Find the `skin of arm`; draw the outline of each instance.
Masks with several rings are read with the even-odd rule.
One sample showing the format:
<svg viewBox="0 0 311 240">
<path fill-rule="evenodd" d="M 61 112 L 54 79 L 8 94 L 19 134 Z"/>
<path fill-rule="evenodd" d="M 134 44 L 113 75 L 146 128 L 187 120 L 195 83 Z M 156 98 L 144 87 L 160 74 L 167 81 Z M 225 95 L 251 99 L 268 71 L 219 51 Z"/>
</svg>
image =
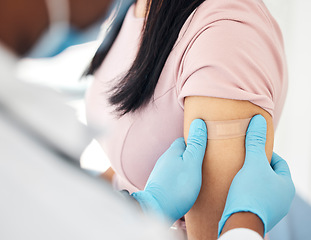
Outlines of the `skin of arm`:
<svg viewBox="0 0 311 240">
<path fill-rule="evenodd" d="M 234 177 L 243 165 L 245 157 L 245 137 L 221 140 L 208 140 L 202 168 L 202 185 L 200 193 L 193 207 L 186 215 L 186 221 L 188 240 L 194 239 L 198 240 L 203 239 L 217 239 L 218 223 L 221 217 L 224 208 L 227 195 L 230 185 Z M 229 120 L 250 118 L 257 114 L 261 114 L 267 121 L 267 133 L 266 152 L 268 160 L 271 161 L 273 150 L 273 145 L 274 131 L 272 118 L 270 114 L 258 106 L 253 104 L 248 101 L 243 101 L 208 97 L 193 96 L 186 97 L 184 105 L 184 138 L 187 139 L 190 125 L 194 119 L 199 118 L 208 121 L 222 121 Z"/>
<path fill-rule="evenodd" d="M 101 174 L 100 177 L 106 180 L 111 183 L 112 183 L 112 180 L 115 173 L 113 169 L 110 167 L 106 170 L 106 171 Z"/>
</svg>

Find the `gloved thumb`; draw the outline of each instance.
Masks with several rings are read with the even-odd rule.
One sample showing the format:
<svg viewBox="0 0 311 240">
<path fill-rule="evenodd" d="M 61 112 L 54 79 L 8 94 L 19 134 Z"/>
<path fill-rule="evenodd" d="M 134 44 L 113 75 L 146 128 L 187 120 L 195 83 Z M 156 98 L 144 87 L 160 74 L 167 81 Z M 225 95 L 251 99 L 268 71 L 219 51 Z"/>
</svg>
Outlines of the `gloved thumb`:
<svg viewBox="0 0 311 240">
<path fill-rule="evenodd" d="M 185 150 L 186 146 L 184 139 L 184 138 L 181 137 L 181 138 L 176 139 L 171 145 L 169 149 L 165 152 L 169 153 L 169 152 L 174 154 L 175 155 L 183 156 L 182 155 Z"/>
<path fill-rule="evenodd" d="M 260 115 L 255 115 L 251 120 L 248 127 L 246 135 L 245 145 L 246 149 L 246 156 L 250 154 L 252 155 L 254 154 L 265 153 L 266 134 L 267 130 L 267 126 L 266 121 L 264 117 Z"/>
<path fill-rule="evenodd" d="M 184 161 L 196 161 L 201 164 L 202 164 L 206 148 L 207 140 L 207 130 L 206 125 L 204 121 L 200 119 L 196 119 L 191 123 L 189 133 L 187 140 L 187 146 L 183 156 Z"/>
</svg>

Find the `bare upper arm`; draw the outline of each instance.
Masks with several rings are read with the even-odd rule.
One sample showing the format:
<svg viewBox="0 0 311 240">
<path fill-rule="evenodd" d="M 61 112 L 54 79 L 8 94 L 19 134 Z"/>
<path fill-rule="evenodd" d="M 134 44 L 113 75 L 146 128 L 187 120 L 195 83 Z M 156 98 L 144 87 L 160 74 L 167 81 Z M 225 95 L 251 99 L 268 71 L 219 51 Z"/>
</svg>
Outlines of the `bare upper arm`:
<svg viewBox="0 0 311 240">
<path fill-rule="evenodd" d="M 188 236 L 189 239 L 217 239 L 217 232 L 218 222 L 221 216 L 224 206 L 228 190 L 232 180 L 235 175 L 242 166 L 245 158 L 245 145 L 244 147 L 245 136 L 239 138 L 220 140 L 208 140 L 207 146 L 202 169 L 203 174 L 202 185 L 199 196 L 194 206 L 186 216 L 186 221 Z M 267 134 L 266 151 L 268 159 L 271 160 L 273 149 L 273 140 L 274 134 L 273 123 L 271 115 L 261 108 L 247 101 L 242 101 L 225 99 L 208 97 L 186 97 L 184 107 L 184 133 L 185 139 L 187 139 L 189 128 L 192 121 L 197 118 L 209 121 L 231 120 L 249 118 L 257 114 L 263 115 L 267 122 Z"/>
<path fill-rule="evenodd" d="M 211 97 L 192 96 L 190 97 L 186 97 L 184 105 L 184 136 L 187 140 L 189 128 L 191 123 L 194 119 L 198 118 L 202 119 L 206 121 L 218 121 L 239 119 L 243 119 L 252 117 L 257 114 L 261 114 L 265 118 L 267 122 L 267 136 L 266 151 L 269 161 L 271 160 L 273 149 L 274 132 L 273 121 L 271 115 L 266 111 L 260 107 L 248 101 L 244 101 L 227 99 Z M 210 141 L 207 143 L 218 142 L 221 144 L 225 144 L 226 142 L 230 142 L 230 140 L 224 140 L 222 141 L 218 140 L 216 141 Z"/>
</svg>

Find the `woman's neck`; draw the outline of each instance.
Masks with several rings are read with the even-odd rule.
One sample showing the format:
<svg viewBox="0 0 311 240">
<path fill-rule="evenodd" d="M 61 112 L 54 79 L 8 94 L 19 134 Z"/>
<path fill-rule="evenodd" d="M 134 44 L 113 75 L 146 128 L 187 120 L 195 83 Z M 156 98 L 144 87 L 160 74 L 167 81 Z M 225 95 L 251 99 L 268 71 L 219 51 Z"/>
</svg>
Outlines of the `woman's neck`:
<svg viewBox="0 0 311 240">
<path fill-rule="evenodd" d="M 146 10 L 147 0 L 137 0 L 135 10 L 135 17 L 140 18 L 144 18 L 145 16 Z"/>
</svg>

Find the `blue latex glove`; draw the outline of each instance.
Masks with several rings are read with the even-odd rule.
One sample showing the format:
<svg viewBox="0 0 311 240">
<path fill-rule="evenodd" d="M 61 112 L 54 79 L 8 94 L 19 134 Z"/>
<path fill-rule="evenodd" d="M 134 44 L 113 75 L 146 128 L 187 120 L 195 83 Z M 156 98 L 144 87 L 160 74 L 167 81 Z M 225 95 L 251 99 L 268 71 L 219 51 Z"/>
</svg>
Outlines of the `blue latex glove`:
<svg viewBox="0 0 311 240">
<path fill-rule="evenodd" d="M 207 131 L 205 122 L 200 119 L 196 119 L 191 124 L 187 141 L 187 148 L 183 138 L 177 139 L 163 155 L 158 160 L 146 184 L 144 191 L 135 192 L 132 195 L 139 203 L 143 210 L 143 211 L 147 212 L 151 210 L 166 217 L 173 223 L 187 213 L 196 201 L 201 187 L 202 179 L 202 164 L 207 142 Z"/>
<path fill-rule="evenodd" d="M 295 194 L 295 188 L 291 178 L 290 172 L 287 163 L 280 157 L 273 152 L 272 160 L 270 165 L 267 159 L 265 151 L 266 135 L 267 128 L 265 119 L 260 115 L 256 115 L 251 121 L 248 128 L 245 141 L 246 151 L 245 163 L 242 168 L 237 174 L 233 180 L 229 190 L 224 211 L 221 219 L 219 223 L 219 234 L 220 234 L 226 221 L 233 213 L 240 212 L 251 212 L 257 215 L 263 221 L 265 233 L 271 230 L 288 212 Z"/>
</svg>

